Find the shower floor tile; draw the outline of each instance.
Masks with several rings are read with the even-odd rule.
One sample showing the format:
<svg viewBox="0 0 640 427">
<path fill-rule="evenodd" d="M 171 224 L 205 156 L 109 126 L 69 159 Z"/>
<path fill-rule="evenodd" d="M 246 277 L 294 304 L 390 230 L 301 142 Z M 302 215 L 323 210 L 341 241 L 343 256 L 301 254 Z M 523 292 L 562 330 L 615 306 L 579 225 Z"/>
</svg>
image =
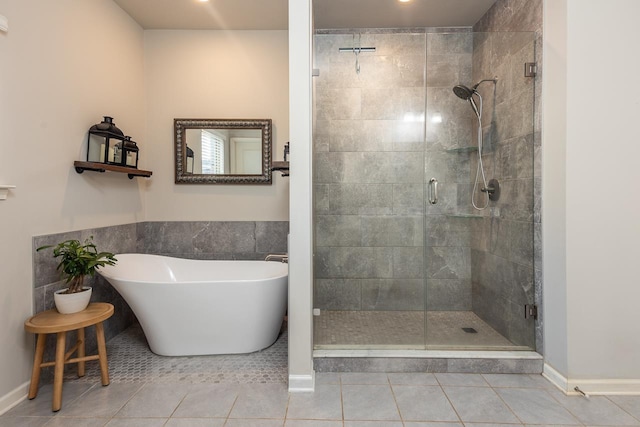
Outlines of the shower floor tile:
<svg viewBox="0 0 640 427">
<path fill-rule="evenodd" d="M 474 313 L 470 311 L 429 311 L 427 314 L 427 347 L 434 349 L 452 349 L 479 348 L 495 350 L 509 350 L 517 348 L 520 349 L 490 326 Z M 463 328 L 473 328 L 477 333 L 469 333 L 464 331 Z"/>
<path fill-rule="evenodd" d="M 287 330 L 284 326 L 275 344 L 261 351 L 247 354 L 171 357 L 155 355 L 149 348 L 142 329 L 139 324 L 135 324 L 120 334 L 108 341 L 107 346 L 110 379 L 112 383 L 196 383 L 219 384 L 274 383 L 286 383 L 288 379 L 288 367 Z M 75 369 L 70 368 L 65 370 L 65 384 L 71 382 L 85 382 L 94 383 L 100 376 L 98 363 L 87 363 L 85 376 L 79 379 L 75 374 Z"/>
<path fill-rule="evenodd" d="M 425 324 L 425 313 L 421 311 L 338 311 L 322 310 L 320 316 L 314 316 L 314 332 L 315 348 L 320 349 L 369 348 L 378 349 L 402 347 L 406 348 L 425 349 L 425 329 L 427 349 L 442 349 L 455 350 L 462 349 L 505 350 L 524 349 L 515 345 L 505 338 L 471 311 L 430 311 L 426 313 L 426 328 Z M 472 328 L 476 333 L 465 332 L 464 328 Z"/>
</svg>

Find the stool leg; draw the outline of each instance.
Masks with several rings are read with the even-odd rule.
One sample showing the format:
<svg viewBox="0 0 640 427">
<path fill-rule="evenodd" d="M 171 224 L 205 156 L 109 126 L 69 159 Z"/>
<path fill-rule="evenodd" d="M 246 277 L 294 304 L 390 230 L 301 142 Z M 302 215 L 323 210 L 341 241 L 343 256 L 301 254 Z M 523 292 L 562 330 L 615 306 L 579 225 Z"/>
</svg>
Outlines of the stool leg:
<svg viewBox="0 0 640 427">
<path fill-rule="evenodd" d="M 45 347 L 46 338 L 46 334 L 37 334 L 37 341 L 32 372 L 32 374 L 28 396 L 29 399 L 33 399 L 37 396 L 39 384 L 41 369 L 41 365 L 43 360 L 43 356 Z"/>
<path fill-rule="evenodd" d="M 77 355 L 79 359 L 85 357 L 85 328 L 79 328 L 77 331 L 77 341 L 79 345 L 77 351 Z M 85 374 L 85 361 L 80 361 L 77 366 L 78 372 L 78 377 L 83 377 Z"/>
<path fill-rule="evenodd" d="M 61 409 L 62 397 L 62 390 L 65 360 L 66 332 L 59 332 L 57 335 L 56 352 L 54 370 L 53 400 L 52 403 L 52 411 L 56 412 Z"/>
<path fill-rule="evenodd" d="M 99 362 L 101 373 L 102 386 L 106 386 L 110 384 L 108 368 L 108 364 L 104 334 L 103 322 L 100 322 L 95 325 L 96 329 L 97 341 L 98 346 Z"/>
</svg>

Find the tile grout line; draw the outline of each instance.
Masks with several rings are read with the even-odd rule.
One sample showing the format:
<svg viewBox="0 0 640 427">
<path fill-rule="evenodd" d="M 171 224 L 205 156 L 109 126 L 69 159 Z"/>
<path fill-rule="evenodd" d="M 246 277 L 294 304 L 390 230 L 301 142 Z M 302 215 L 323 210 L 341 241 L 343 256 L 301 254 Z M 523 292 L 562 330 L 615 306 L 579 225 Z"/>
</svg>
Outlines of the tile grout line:
<svg viewBox="0 0 640 427">
<path fill-rule="evenodd" d="M 387 383 L 391 391 L 391 392 L 394 402 L 397 411 L 400 418 L 400 421 L 404 427 L 405 424 L 405 420 L 403 418 L 402 413 L 399 407 L 395 393 L 389 377 L 388 372 L 386 375 L 387 379 Z"/>
<path fill-rule="evenodd" d="M 630 416 L 635 420 L 640 421 L 640 418 L 635 416 L 631 413 L 626 410 L 611 399 L 609 395 L 605 395 L 604 397 L 617 407 Z"/>
<path fill-rule="evenodd" d="M 465 423 L 462 419 L 458 411 L 450 399 L 436 375 L 433 376 L 435 377 L 439 387 L 442 392 L 456 415 L 458 418 L 460 423 L 465 427 Z"/>
<path fill-rule="evenodd" d="M 341 414 L 342 421 L 343 427 L 344 427 L 345 420 L 344 405 L 343 393 L 342 374 L 340 373 L 338 374 L 339 378 L 339 382 L 340 394 Z"/>
<path fill-rule="evenodd" d="M 556 402 L 564 409 L 573 417 L 579 422 L 581 426 L 585 426 L 586 425 L 571 409 L 567 407 L 551 393 L 547 390 L 544 391 Z"/>
<path fill-rule="evenodd" d="M 149 383 L 145 382 L 144 381 L 137 389 L 124 403 L 110 418 L 109 416 L 109 422 L 115 418 L 117 418 L 116 416 L 134 397 Z"/>
<path fill-rule="evenodd" d="M 189 391 L 186 391 L 184 395 L 171 413 L 167 419 L 167 423 L 169 419 L 171 419 L 176 412 L 179 407 L 184 401 L 189 394 Z"/>
<path fill-rule="evenodd" d="M 291 393 L 287 391 L 287 401 L 286 405 L 285 410 L 283 421 L 283 427 L 286 425 L 286 422 L 288 418 L 289 409 L 290 407 L 291 397 Z M 314 385 L 314 393 L 315 391 L 315 383 Z"/>
<path fill-rule="evenodd" d="M 494 393 L 503 403 L 519 421 L 521 423 L 520 424 L 524 425 L 525 424 L 523 420 L 517 415 L 513 409 L 494 388 L 493 386 L 489 386 Z"/>
</svg>

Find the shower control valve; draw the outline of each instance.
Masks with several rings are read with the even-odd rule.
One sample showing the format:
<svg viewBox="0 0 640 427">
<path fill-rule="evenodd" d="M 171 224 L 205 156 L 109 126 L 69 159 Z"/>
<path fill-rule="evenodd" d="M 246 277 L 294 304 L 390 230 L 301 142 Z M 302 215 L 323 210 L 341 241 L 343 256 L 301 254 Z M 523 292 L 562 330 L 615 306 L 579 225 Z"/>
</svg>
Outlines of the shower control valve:
<svg viewBox="0 0 640 427">
<path fill-rule="evenodd" d="M 494 194 L 495 192 L 495 188 L 490 186 L 488 187 L 481 188 L 481 191 L 484 192 L 491 194 Z"/>
<path fill-rule="evenodd" d="M 498 180 L 494 178 L 495 179 L 491 179 L 485 187 L 481 188 L 481 191 L 487 193 L 491 201 L 495 201 L 499 200 L 500 194 L 500 186 Z"/>
</svg>

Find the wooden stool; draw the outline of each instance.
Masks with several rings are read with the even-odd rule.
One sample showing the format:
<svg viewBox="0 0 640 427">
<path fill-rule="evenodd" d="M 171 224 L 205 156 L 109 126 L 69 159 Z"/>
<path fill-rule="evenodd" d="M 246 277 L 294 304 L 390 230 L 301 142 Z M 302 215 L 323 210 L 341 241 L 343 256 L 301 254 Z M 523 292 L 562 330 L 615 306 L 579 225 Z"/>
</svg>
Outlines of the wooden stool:
<svg viewBox="0 0 640 427">
<path fill-rule="evenodd" d="M 54 376 L 52 410 L 57 411 L 61 409 L 64 365 L 70 363 L 77 363 L 78 377 L 85 376 L 85 361 L 99 360 L 103 387 L 109 385 L 108 367 L 103 325 L 103 321 L 112 316 L 114 312 L 114 306 L 108 303 L 91 303 L 86 309 L 80 312 L 71 314 L 60 314 L 55 309 L 42 312 L 28 319 L 25 323 L 25 331 L 37 334 L 37 342 L 30 386 L 28 396 L 29 400 L 35 398 L 38 392 L 41 368 L 45 367 L 54 366 Z M 97 337 L 98 355 L 85 356 L 85 332 L 84 328 L 95 324 Z M 54 362 L 43 362 L 46 334 L 57 333 L 56 354 Z M 77 342 L 65 355 L 66 333 L 73 330 L 77 330 Z M 77 358 L 70 357 L 77 351 Z"/>
</svg>

